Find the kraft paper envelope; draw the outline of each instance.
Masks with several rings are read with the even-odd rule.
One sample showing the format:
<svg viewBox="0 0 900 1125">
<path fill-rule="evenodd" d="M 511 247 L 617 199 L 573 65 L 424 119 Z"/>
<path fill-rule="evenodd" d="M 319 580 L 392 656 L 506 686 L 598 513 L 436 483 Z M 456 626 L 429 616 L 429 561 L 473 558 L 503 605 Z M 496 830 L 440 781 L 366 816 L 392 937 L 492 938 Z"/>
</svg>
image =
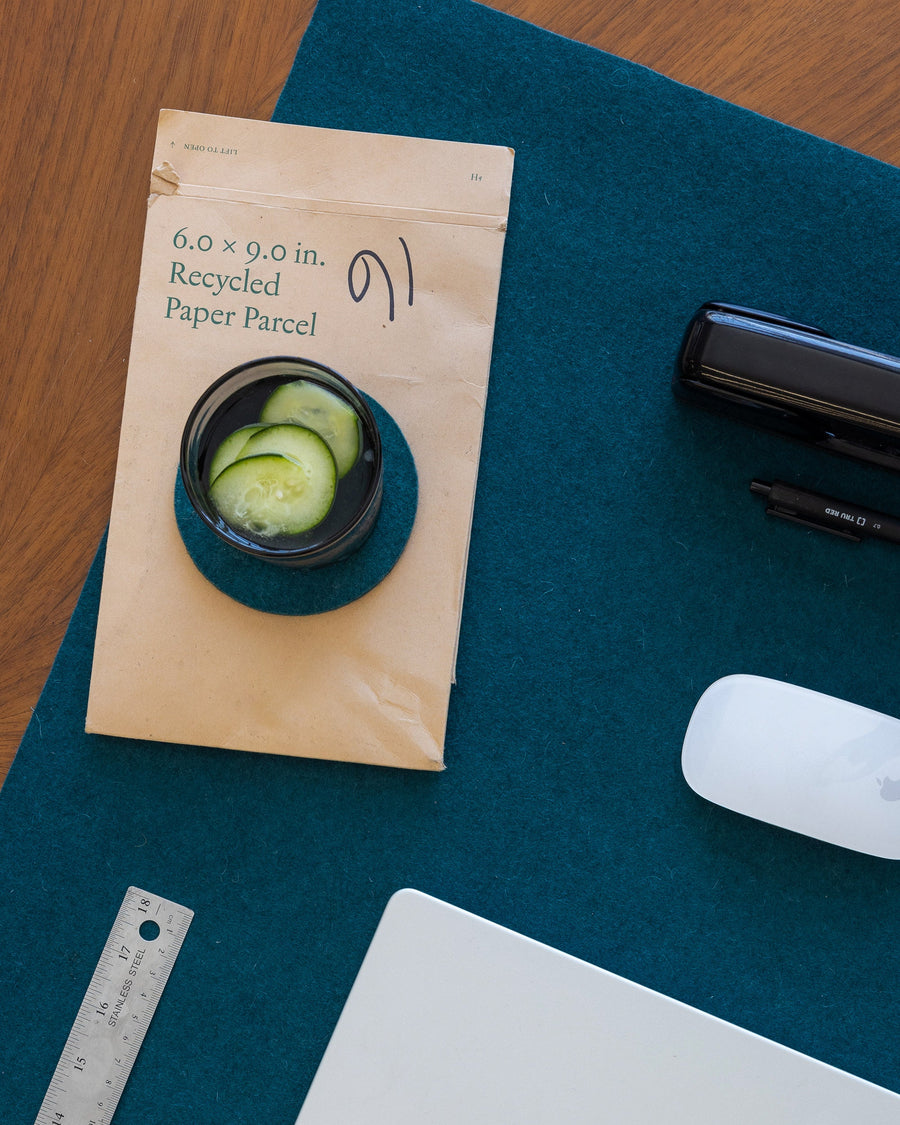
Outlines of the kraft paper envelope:
<svg viewBox="0 0 900 1125">
<path fill-rule="evenodd" d="M 432 770 L 442 768 L 444 731 L 455 658 L 513 161 L 510 149 L 162 111 L 157 138 L 86 724 L 89 733 Z M 173 505 L 181 432 L 195 399 L 218 377 L 241 362 L 272 355 L 295 355 L 333 367 L 381 405 L 398 424 L 414 457 L 418 478 L 418 507 L 409 541 L 394 568 L 376 588 L 342 608 L 301 617 L 261 612 L 228 597 L 196 569 L 178 532 Z M 379 257 L 403 297 L 391 309 L 385 275 L 374 266 L 364 300 L 349 291 L 348 266 L 361 249 Z M 414 302 L 405 300 L 407 274 L 414 276 Z"/>
</svg>

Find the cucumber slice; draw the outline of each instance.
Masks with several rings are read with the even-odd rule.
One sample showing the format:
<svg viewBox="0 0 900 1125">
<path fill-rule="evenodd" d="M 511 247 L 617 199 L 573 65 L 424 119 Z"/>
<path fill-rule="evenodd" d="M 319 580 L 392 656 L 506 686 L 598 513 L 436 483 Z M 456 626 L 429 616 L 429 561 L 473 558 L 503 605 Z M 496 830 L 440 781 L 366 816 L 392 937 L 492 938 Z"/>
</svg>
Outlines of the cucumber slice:
<svg viewBox="0 0 900 1125">
<path fill-rule="evenodd" d="M 245 444 L 250 437 L 264 428 L 262 422 L 241 427 L 230 434 L 219 444 L 210 461 L 209 479 L 212 483 L 226 466 L 239 458 Z"/>
<path fill-rule="evenodd" d="M 257 432 L 246 439 L 240 454 L 240 459 L 261 454 L 277 454 L 289 457 L 303 464 L 308 457 L 310 449 L 326 440 L 309 428 L 293 423 L 283 423 L 263 426 Z M 330 448 L 326 445 L 327 454 L 333 457 Z M 316 439 L 312 444 L 310 439 Z"/>
<path fill-rule="evenodd" d="M 355 463 L 359 455 L 361 442 L 361 424 L 354 408 L 338 395 L 315 382 L 302 379 L 281 385 L 267 398 L 260 415 L 260 421 L 269 424 L 291 422 L 308 428 L 319 434 L 329 445 L 336 461 L 339 477 L 343 477 Z"/>
<path fill-rule="evenodd" d="M 336 473 L 335 462 L 326 443 L 315 434 L 307 430 L 309 440 L 303 460 L 278 454 L 265 453 L 241 458 L 228 465 L 210 486 L 209 498 L 225 522 L 236 529 L 264 538 L 298 535 L 320 524 L 331 508 L 336 490 Z"/>
</svg>

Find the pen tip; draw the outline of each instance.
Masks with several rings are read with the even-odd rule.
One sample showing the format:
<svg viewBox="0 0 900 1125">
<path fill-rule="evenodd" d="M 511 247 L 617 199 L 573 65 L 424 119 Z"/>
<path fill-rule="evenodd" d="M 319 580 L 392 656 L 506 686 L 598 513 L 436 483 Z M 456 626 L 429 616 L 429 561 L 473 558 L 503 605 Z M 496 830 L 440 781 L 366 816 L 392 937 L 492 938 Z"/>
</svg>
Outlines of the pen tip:
<svg viewBox="0 0 900 1125">
<path fill-rule="evenodd" d="M 772 487 L 771 483 L 756 479 L 751 481 L 750 488 L 751 492 L 767 496 L 770 492 Z"/>
</svg>

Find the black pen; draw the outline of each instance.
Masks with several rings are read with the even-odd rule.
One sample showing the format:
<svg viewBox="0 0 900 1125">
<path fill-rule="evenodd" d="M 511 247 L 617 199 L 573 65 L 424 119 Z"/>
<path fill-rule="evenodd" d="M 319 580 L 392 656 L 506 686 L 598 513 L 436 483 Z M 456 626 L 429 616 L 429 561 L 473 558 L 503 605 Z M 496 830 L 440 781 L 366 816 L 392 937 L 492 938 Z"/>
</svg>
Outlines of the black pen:
<svg viewBox="0 0 900 1125">
<path fill-rule="evenodd" d="M 768 482 L 754 479 L 750 486 L 752 492 L 766 497 L 769 503 L 766 510 L 768 514 L 859 542 L 864 537 L 876 538 L 900 544 L 900 518 L 865 508 L 859 505 L 795 487 L 780 481 Z"/>
</svg>

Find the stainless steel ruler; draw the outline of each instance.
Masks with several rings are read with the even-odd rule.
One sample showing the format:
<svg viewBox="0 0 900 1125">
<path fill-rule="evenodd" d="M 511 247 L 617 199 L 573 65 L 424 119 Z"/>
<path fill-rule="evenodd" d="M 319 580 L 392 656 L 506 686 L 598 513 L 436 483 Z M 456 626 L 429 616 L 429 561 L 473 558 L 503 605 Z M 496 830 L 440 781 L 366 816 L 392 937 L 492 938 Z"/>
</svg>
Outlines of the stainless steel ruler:
<svg viewBox="0 0 900 1125">
<path fill-rule="evenodd" d="M 70 1032 L 34 1125 L 109 1125 L 154 1012 L 194 914 L 185 907 L 135 887 L 128 888 Z"/>
</svg>

